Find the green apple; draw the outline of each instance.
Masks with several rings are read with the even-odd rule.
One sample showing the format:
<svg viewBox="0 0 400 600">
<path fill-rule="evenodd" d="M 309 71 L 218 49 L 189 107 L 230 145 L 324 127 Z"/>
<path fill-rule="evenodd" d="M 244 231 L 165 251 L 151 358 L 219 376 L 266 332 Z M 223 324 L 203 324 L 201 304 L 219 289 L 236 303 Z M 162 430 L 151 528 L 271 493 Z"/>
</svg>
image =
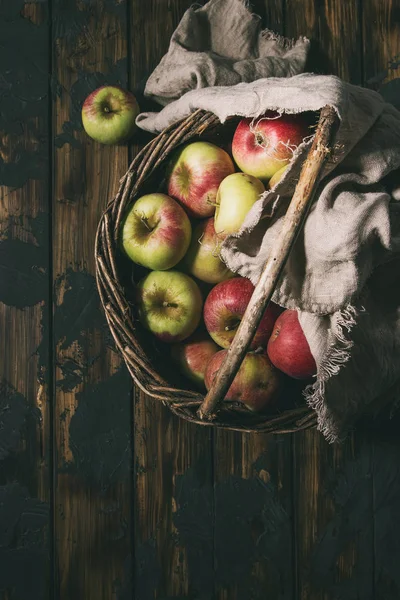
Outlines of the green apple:
<svg viewBox="0 0 400 600">
<path fill-rule="evenodd" d="M 167 342 L 179 342 L 190 336 L 196 329 L 200 321 L 203 301 L 199 287 L 192 278 L 185 274 L 177 271 L 153 271 L 140 281 L 136 288 L 139 318 L 143 325 L 162 341 Z"/>
<path fill-rule="evenodd" d="M 278 170 L 271 178 L 268 183 L 269 190 L 270 189 L 272 189 L 282 178 L 285 172 L 287 171 L 288 167 L 286 164 L 285 166 Z"/>
<path fill-rule="evenodd" d="M 247 214 L 251 208 L 265 190 L 263 183 L 254 176 L 239 172 L 230 175 L 223 180 L 220 185 L 218 190 L 216 202 L 217 206 L 214 218 L 214 222 L 215 230 L 220 239 L 239 231 Z"/>
<path fill-rule="evenodd" d="M 126 141 L 131 137 L 136 128 L 135 121 L 140 109 L 136 99 L 132 93 L 117 86 L 102 86 L 91 93 L 86 99 L 82 108 L 82 120 L 83 126 L 86 132 L 90 137 L 99 142 L 105 144 L 115 144 Z"/>
<path fill-rule="evenodd" d="M 127 255 L 136 263 L 153 270 L 166 270 L 175 266 L 185 254 L 189 246 L 191 238 L 191 225 L 188 217 L 183 209 L 175 200 L 164 194 L 155 193 L 146 195 L 138 199 L 129 210 L 123 224 L 122 231 L 122 245 Z"/>
<path fill-rule="evenodd" d="M 211 218 L 199 222 L 194 229 L 190 246 L 181 264 L 183 270 L 189 273 L 204 282 L 214 284 L 234 276 L 233 274 L 221 259 L 219 252 L 220 242 L 214 228 L 214 220 L 212 216 Z"/>
</svg>

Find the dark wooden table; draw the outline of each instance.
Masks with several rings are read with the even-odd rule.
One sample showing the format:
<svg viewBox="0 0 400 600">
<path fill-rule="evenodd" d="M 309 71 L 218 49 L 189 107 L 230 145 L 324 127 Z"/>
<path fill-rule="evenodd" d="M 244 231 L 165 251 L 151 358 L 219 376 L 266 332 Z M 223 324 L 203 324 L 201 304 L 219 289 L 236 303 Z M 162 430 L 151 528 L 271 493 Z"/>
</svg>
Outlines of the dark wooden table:
<svg viewBox="0 0 400 600">
<path fill-rule="evenodd" d="M 1 190 L 0 259 L 0 599 L 5 600 L 59 599 L 64 600 L 296 600 L 400 600 L 400 443 L 397 432 L 357 432 L 341 446 L 329 446 L 315 430 L 287 436 L 244 435 L 199 428 L 178 420 L 158 403 L 135 391 L 109 336 L 95 287 L 93 249 L 97 221 L 132 156 L 146 137 L 141 135 L 136 146 L 104 147 L 90 140 L 81 129 L 80 108 L 88 93 L 105 82 L 129 87 L 140 96 L 146 78 L 168 48 L 169 37 L 192 0 L 0 0 L 0 176 Z M 400 52 L 400 0 L 253 0 L 253 8 L 270 28 L 291 37 L 306 35 L 313 39 L 309 70 L 334 73 L 347 80 L 378 89 L 392 101 L 400 100 L 397 57 Z"/>
</svg>

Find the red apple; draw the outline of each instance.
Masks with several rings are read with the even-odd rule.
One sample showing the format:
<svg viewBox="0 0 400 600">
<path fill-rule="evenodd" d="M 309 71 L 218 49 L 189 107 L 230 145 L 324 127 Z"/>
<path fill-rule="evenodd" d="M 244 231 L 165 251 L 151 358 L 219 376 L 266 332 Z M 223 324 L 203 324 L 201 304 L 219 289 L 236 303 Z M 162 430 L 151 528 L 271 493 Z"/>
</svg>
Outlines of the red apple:
<svg viewBox="0 0 400 600">
<path fill-rule="evenodd" d="M 234 134 L 232 145 L 232 154 L 237 165 L 241 171 L 265 181 L 270 179 L 278 171 L 289 163 L 296 148 L 310 132 L 306 119 L 301 115 L 284 114 L 280 116 L 272 111 L 256 119 L 247 118 L 241 120 Z"/>
<path fill-rule="evenodd" d="M 254 286 L 247 278 L 237 277 L 218 284 L 211 290 L 207 297 L 204 307 L 204 320 L 208 331 L 210 335 L 217 344 L 224 348 L 228 348 L 232 341 L 252 295 L 254 290 Z M 250 347 L 252 349 L 256 349 L 260 347 L 266 347 L 276 319 L 281 312 L 281 308 L 274 303 L 270 303 L 266 310 L 254 337 Z"/>
<path fill-rule="evenodd" d="M 298 379 L 306 379 L 316 374 L 317 370 L 316 364 L 311 352 L 309 345 L 299 322 L 297 311 L 293 310 L 285 310 L 277 319 L 272 334 L 268 343 L 267 352 L 271 361 L 277 368 L 293 378 Z"/>
<path fill-rule="evenodd" d="M 267 408 L 272 408 L 277 402 L 281 388 L 282 376 L 274 367 L 271 363 L 266 354 L 250 352 L 246 355 L 226 395 L 226 400 L 239 401 L 245 404 L 250 410 L 257 411 L 261 411 Z M 208 390 L 217 372 L 220 369 L 222 362 L 226 356 L 227 350 L 221 350 L 212 357 L 207 366 L 205 377 L 205 384 Z"/>
<path fill-rule="evenodd" d="M 219 254 L 221 241 L 215 232 L 213 216 L 211 218 L 200 221 L 194 229 L 190 245 L 182 261 L 178 267 L 204 282 L 216 284 L 233 276 L 233 274 L 221 259 Z"/>
<path fill-rule="evenodd" d="M 181 372 L 198 386 L 204 387 L 204 378 L 207 365 L 211 358 L 219 349 L 213 340 L 205 333 L 196 333 L 183 342 L 171 346 L 171 354 L 173 359 L 180 368 Z"/>
<path fill-rule="evenodd" d="M 234 165 L 229 155 L 222 149 L 208 142 L 194 142 L 179 149 L 174 155 L 167 168 L 166 178 L 168 189 L 168 194 L 177 200 L 183 205 L 190 216 L 203 218 L 212 216 L 215 211 L 216 198 L 219 185 L 224 178 L 235 171 Z"/>
</svg>

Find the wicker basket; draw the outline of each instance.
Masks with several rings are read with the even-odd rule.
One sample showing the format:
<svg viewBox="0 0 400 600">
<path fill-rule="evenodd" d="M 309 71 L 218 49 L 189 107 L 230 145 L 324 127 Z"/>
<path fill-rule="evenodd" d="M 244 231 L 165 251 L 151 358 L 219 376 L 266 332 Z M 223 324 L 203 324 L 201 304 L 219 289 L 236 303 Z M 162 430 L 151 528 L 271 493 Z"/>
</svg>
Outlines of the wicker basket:
<svg viewBox="0 0 400 600">
<path fill-rule="evenodd" d="M 301 401 L 298 406 L 292 405 L 275 414 L 253 413 L 239 403 L 223 401 L 210 419 L 201 418 L 198 411 L 205 397 L 177 379 L 168 365 L 167 348 L 157 343 L 149 333 L 145 332 L 138 321 L 134 317 L 135 309 L 133 293 L 132 271 L 127 275 L 127 261 L 120 250 L 118 240 L 122 219 L 129 204 L 140 195 L 159 188 L 163 175 L 163 166 L 173 150 L 180 144 L 200 138 L 222 145 L 227 132 L 231 133 L 238 120 L 232 120 L 223 126 L 214 114 L 198 110 L 186 118 L 170 126 L 152 140 L 138 153 L 120 183 L 120 187 L 114 199 L 110 201 L 100 221 L 97 232 L 95 251 L 97 286 L 111 333 L 136 385 L 149 396 L 166 404 L 173 413 L 186 420 L 203 425 L 215 426 L 238 431 L 255 432 L 286 433 L 314 427 L 316 423 L 316 414 Z M 293 396 L 293 389 L 286 394 Z M 301 397 L 297 387 L 297 398 Z"/>
</svg>

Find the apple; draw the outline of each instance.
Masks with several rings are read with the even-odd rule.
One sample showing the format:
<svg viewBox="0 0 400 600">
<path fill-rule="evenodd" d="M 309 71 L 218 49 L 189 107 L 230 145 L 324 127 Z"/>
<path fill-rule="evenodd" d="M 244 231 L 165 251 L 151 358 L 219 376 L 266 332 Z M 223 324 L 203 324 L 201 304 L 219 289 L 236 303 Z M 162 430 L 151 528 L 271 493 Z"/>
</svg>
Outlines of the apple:
<svg viewBox="0 0 400 600">
<path fill-rule="evenodd" d="M 173 359 L 180 368 L 181 372 L 199 387 L 204 387 L 204 378 L 207 365 L 211 358 L 220 348 L 215 343 L 206 333 L 198 332 L 182 342 L 171 346 L 171 354 Z"/>
<path fill-rule="evenodd" d="M 286 164 L 285 166 L 278 170 L 271 178 L 268 183 L 268 184 L 269 189 L 271 189 L 276 185 L 277 185 L 282 178 L 285 172 L 287 171 L 288 167 Z"/>
<path fill-rule="evenodd" d="M 274 112 L 268 112 L 264 116 L 255 119 L 247 118 L 240 120 L 234 134 L 232 144 L 232 153 L 235 161 L 240 170 L 265 181 L 270 179 L 276 172 L 289 163 L 297 146 L 302 142 L 304 138 L 310 135 L 309 125 L 304 115 L 284 114 L 280 115 Z"/>
<path fill-rule="evenodd" d="M 247 174 L 241 173 L 234 173 L 225 178 L 221 183 L 218 190 L 216 201 L 216 209 L 214 219 L 215 230 L 219 238 L 223 239 L 229 235 L 239 231 L 247 214 L 251 208 L 265 190 L 263 183 L 257 178 Z"/>
<path fill-rule="evenodd" d="M 211 337 L 221 347 L 228 348 L 234 337 L 254 290 L 253 284 L 247 278 L 237 277 L 218 284 L 211 290 L 206 299 L 204 306 L 204 322 Z M 255 349 L 262 347 L 266 347 L 276 319 L 282 310 L 279 306 L 271 302 L 265 312 L 251 344 L 250 348 Z"/>
<path fill-rule="evenodd" d="M 139 282 L 136 289 L 136 297 L 138 308 L 138 313 L 141 323 L 159 339 L 164 342 L 179 342 L 190 336 L 196 329 L 200 321 L 203 301 L 199 288 L 193 279 L 186 274 L 176 271 L 152 271 Z"/>
<path fill-rule="evenodd" d="M 220 242 L 214 228 L 214 219 L 211 217 L 198 223 L 194 230 L 189 248 L 181 264 L 183 270 L 194 276 L 201 281 L 214 284 L 234 276 L 233 274 L 221 259 L 219 254 Z"/>
<path fill-rule="evenodd" d="M 129 210 L 122 226 L 122 245 L 129 258 L 136 263 L 153 270 L 165 270 L 174 267 L 184 256 L 189 246 L 191 239 L 191 225 L 188 217 L 182 207 L 174 200 L 165 194 L 155 193 L 143 196 L 137 200 Z"/>
<path fill-rule="evenodd" d="M 285 310 L 277 319 L 267 347 L 267 352 L 271 361 L 277 368 L 291 377 L 297 379 L 306 379 L 316 374 L 317 370 L 316 364 L 311 352 L 309 345 L 299 322 L 297 311 L 293 310 Z"/>
<path fill-rule="evenodd" d="M 176 199 L 183 205 L 190 216 L 203 218 L 212 216 L 215 211 L 216 197 L 219 185 L 224 178 L 236 170 L 229 154 L 222 149 L 208 142 L 193 142 L 179 149 L 174 155 L 167 168 L 166 182 L 169 195 Z"/>
<path fill-rule="evenodd" d="M 262 353 L 249 352 L 245 356 L 243 361 L 225 397 L 226 400 L 239 401 L 246 405 L 252 411 L 261 411 L 275 406 L 282 388 L 282 375 L 274 367 L 271 363 L 266 354 Z M 221 350 L 214 355 L 208 363 L 205 375 L 205 386 L 209 389 L 216 374 L 219 370 L 228 350 Z"/>
<path fill-rule="evenodd" d="M 135 97 L 132 93 L 117 86 L 102 86 L 91 93 L 86 99 L 82 108 L 82 120 L 83 126 L 87 134 L 95 140 L 104 144 L 116 144 L 128 140 L 132 135 L 136 127 L 135 120 L 140 111 L 139 106 Z"/>
</svg>

